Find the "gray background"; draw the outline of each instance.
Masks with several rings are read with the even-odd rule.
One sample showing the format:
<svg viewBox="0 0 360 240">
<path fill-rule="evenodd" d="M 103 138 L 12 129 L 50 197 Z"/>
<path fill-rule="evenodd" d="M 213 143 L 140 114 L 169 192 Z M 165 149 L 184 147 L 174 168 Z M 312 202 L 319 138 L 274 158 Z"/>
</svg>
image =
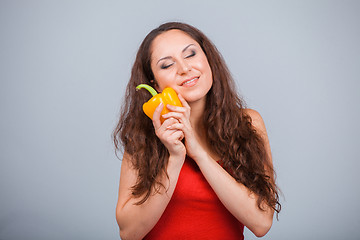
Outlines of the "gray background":
<svg viewBox="0 0 360 240">
<path fill-rule="evenodd" d="M 360 1 L 130 1 L 8 1 L 0 0 L 0 137 L 0 239 L 119 239 L 115 216 L 115 209 L 120 168 L 120 161 L 115 157 L 110 136 L 117 120 L 125 88 L 138 46 L 148 32 L 163 22 L 176 20 L 187 22 L 201 29 L 215 44 L 223 55 L 248 106 L 259 111 L 267 126 L 279 185 L 285 196 L 281 198 L 283 210 L 265 239 L 359 239 L 360 231 L 359 143 L 360 91 L 359 83 L 360 71 Z M 245 235 L 247 239 L 256 239 L 247 229 Z"/>
</svg>

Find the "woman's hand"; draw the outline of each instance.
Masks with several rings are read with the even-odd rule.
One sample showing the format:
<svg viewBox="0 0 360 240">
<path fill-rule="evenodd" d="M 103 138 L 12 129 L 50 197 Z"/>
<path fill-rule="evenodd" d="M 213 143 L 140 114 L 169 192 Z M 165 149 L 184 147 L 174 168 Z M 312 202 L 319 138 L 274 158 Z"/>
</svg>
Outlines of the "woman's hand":
<svg viewBox="0 0 360 240">
<path fill-rule="evenodd" d="M 160 115 L 162 110 L 164 106 L 161 102 L 158 107 L 156 109 L 153 115 L 153 123 L 157 137 L 158 137 L 168 150 L 170 155 L 178 157 L 185 158 L 186 153 L 186 149 L 184 145 L 181 141 L 184 137 L 184 134 L 182 130 L 178 129 L 172 129 L 169 127 L 178 122 L 178 120 L 174 118 L 170 117 L 166 118 L 164 122 L 161 125 Z"/>
<path fill-rule="evenodd" d="M 177 120 L 173 122 L 167 127 L 168 130 L 177 131 L 182 131 L 185 137 L 185 141 L 186 153 L 192 158 L 196 161 L 196 157 L 203 149 L 196 137 L 195 132 L 191 124 L 190 119 L 191 108 L 184 98 L 179 94 L 178 96 L 183 106 L 184 107 L 180 107 L 171 105 L 167 105 L 167 108 L 172 112 L 170 112 L 161 116 L 167 120 L 172 119 Z"/>
</svg>

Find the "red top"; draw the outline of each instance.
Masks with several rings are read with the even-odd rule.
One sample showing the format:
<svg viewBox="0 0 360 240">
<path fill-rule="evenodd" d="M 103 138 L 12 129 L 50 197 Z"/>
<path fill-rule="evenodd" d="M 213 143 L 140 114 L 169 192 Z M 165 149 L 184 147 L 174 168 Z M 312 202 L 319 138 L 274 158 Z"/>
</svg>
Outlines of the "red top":
<svg viewBox="0 0 360 240">
<path fill-rule="evenodd" d="M 154 239 L 159 240 L 174 240 L 179 239 L 184 240 L 188 240 L 192 239 L 197 240 L 205 239 L 240 240 L 244 240 L 243 232 L 244 226 L 226 209 L 204 177 L 197 165 L 191 158 L 186 157 L 185 161 L 180 173 L 177 184 L 172 197 L 167 207 L 159 220 L 152 230 L 143 239 L 150 240 Z"/>
</svg>

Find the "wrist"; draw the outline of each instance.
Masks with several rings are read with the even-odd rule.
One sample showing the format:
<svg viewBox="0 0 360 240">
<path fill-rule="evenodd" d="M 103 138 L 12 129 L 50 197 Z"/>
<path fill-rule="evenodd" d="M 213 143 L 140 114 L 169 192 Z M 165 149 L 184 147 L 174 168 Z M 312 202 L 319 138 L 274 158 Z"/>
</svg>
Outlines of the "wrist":
<svg viewBox="0 0 360 240">
<path fill-rule="evenodd" d="M 185 161 L 185 156 L 181 157 L 183 156 L 174 155 L 170 155 L 167 167 L 167 172 L 169 176 L 178 176 Z"/>
<path fill-rule="evenodd" d="M 192 156 L 190 156 L 193 160 L 199 164 L 201 162 L 208 161 L 210 156 L 209 155 L 204 149 L 200 149 L 202 150 L 197 151 L 196 155 Z"/>
<path fill-rule="evenodd" d="M 186 157 L 186 153 L 184 154 L 170 154 L 169 159 L 169 165 L 170 163 L 174 163 L 178 164 L 177 163 L 182 165 L 182 164 L 184 161 Z"/>
</svg>

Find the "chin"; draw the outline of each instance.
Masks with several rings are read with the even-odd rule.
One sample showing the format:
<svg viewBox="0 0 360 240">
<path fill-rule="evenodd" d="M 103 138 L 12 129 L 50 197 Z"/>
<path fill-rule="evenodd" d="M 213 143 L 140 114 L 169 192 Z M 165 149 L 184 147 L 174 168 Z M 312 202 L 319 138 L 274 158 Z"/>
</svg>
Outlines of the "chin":
<svg viewBox="0 0 360 240">
<path fill-rule="evenodd" d="M 183 96 L 185 100 L 189 103 L 192 103 L 200 101 L 206 99 L 206 94 L 200 94 L 198 95 L 193 95 Z"/>
<path fill-rule="evenodd" d="M 188 103 L 200 101 L 198 100 L 204 100 L 206 97 L 212 86 L 213 85 L 206 86 L 202 85 L 204 86 L 198 86 L 195 88 L 189 89 L 186 91 L 182 91 L 181 93 L 184 98 Z"/>
</svg>

